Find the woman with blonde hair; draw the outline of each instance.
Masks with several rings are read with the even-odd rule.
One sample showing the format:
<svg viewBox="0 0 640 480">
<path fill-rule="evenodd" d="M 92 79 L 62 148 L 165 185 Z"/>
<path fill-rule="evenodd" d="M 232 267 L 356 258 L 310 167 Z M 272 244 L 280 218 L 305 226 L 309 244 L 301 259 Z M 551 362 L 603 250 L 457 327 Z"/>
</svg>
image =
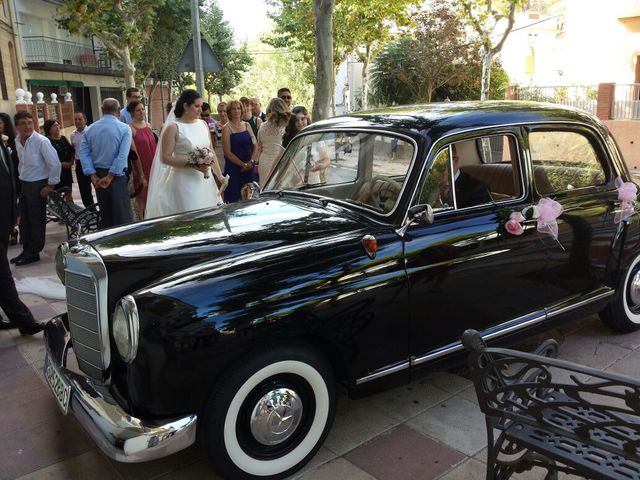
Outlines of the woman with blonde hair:
<svg viewBox="0 0 640 480">
<path fill-rule="evenodd" d="M 269 103 L 266 112 L 266 122 L 261 125 L 257 135 L 259 156 L 258 169 L 260 187 L 264 186 L 271 171 L 273 166 L 284 150 L 282 146 L 282 138 L 290 116 L 291 115 L 285 102 L 279 98 L 273 98 Z"/>
</svg>

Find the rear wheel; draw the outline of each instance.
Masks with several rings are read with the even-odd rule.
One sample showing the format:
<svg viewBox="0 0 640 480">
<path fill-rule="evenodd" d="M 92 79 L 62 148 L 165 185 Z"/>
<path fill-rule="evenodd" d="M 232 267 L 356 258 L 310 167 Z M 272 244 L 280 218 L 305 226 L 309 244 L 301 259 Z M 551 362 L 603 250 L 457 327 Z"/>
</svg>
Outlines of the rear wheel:
<svg viewBox="0 0 640 480">
<path fill-rule="evenodd" d="M 198 428 L 206 453 L 214 468 L 226 478 L 241 479 L 272 479 L 283 478 L 297 471 L 315 454 L 327 435 L 335 414 L 335 387 L 330 365 L 311 348 L 296 347 L 279 347 L 252 356 L 219 381 L 218 385 L 208 402 Z"/>
<path fill-rule="evenodd" d="M 626 333 L 634 331 L 640 328 L 640 255 L 633 260 L 633 261 L 620 282 L 616 296 L 612 302 L 600 313 L 600 317 L 605 324 L 614 330 L 622 333 Z"/>
</svg>

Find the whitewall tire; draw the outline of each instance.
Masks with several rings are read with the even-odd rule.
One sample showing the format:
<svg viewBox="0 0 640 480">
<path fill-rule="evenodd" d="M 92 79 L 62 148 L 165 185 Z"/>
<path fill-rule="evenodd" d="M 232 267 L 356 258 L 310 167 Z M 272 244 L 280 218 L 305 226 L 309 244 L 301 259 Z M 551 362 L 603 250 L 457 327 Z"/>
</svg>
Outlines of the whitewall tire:
<svg viewBox="0 0 640 480">
<path fill-rule="evenodd" d="M 226 478 L 241 479 L 272 479 L 283 478 L 297 471 L 315 454 L 327 435 L 335 414 L 335 388 L 332 371 L 328 363 L 312 349 L 296 346 L 276 348 L 249 357 L 238 367 L 220 380 L 209 401 L 198 427 L 200 437 L 208 457 L 216 470 Z"/>
</svg>

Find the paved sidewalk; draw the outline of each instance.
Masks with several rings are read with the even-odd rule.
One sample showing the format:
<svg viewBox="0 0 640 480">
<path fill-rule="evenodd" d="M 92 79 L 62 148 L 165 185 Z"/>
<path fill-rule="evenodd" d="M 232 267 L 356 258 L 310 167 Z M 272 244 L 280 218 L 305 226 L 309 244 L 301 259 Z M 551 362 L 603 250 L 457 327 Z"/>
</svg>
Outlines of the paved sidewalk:
<svg viewBox="0 0 640 480">
<path fill-rule="evenodd" d="M 485 452 L 486 442 L 484 420 L 478 408 L 471 382 L 457 373 L 441 372 L 415 383 L 359 400 L 349 400 L 343 394 L 339 399 L 336 421 L 324 445 L 298 478 L 307 480 L 376 479 L 380 480 L 483 479 L 485 472 Z M 21 337 L 16 330 L 0 331 L 0 479 L 102 479 L 134 480 L 161 479 L 218 479 L 196 446 L 161 460 L 140 464 L 123 464 L 111 461 L 102 455 L 72 416 L 63 417 L 43 380 L 41 369 L 45 358 L 41 334 L 31 337 Z M 549 333 L 561 342 L 560 357 L 604 370 L 637 376 L 640 362 L 640 332 L 619 336 L 602 327 L 595 315 Z M 62 225 L 49 224 L 47 246 L 41 261 L 30 266 L 12 267 L 15 278 L 55 276 L 53 261 L 57 244 L 66 238 Z M 64 302 L 49 301 L 34 295 L 22 295 L 23 299 L 30 307 L 37 318 L 43 320 L 67 309 Z M 544 478 L 541 470 L 517 477 L 521 479 Z M 11 247 L 9 254 L 13 256 L 19 253 L 18 247 Z"/>
</svg>

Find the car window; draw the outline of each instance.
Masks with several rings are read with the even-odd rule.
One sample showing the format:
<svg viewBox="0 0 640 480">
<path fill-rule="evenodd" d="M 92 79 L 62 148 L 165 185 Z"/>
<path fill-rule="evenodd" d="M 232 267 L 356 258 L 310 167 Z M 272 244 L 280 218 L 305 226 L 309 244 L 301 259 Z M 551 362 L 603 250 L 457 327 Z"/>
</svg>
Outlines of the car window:
<svg viewBox="0 0 640 480">
<path fill-rule="evenodd" d="M 529 134 L 529 141 L 534 171 L 534 178 L 536 189 L 542 195 L 552 194 L 575 189 L 600 185 L 606 183 L 606 176 L 595 149 L 583 133 L 571 131 L 534 131 Z"/>
<path fill-rule="evenodd" d="M 389 213 L 395 207 L 414 156 L 414 144 L 408 140 L 382 133 L 360 132 L 323 132 L 297 137 L 287 149 L 266 185 L 265 190 L 301 190 L 336 199 L 356 203 L 383 214 Z"/>
<path fill-rule="evenodd" d="M 507 135 L 493 135 L 454 143 L 443 148 L 436 155 L 427 174 L 423 179 L 414 204 L 430 204 L 436 211 L 446 209 L 471 207 L 518 198 L 522 193 L 522 181 L 516 153 L 516 143 L 514 137 Z M 450 181 L 453 175 L 454 181 Z"/>
</svg>

